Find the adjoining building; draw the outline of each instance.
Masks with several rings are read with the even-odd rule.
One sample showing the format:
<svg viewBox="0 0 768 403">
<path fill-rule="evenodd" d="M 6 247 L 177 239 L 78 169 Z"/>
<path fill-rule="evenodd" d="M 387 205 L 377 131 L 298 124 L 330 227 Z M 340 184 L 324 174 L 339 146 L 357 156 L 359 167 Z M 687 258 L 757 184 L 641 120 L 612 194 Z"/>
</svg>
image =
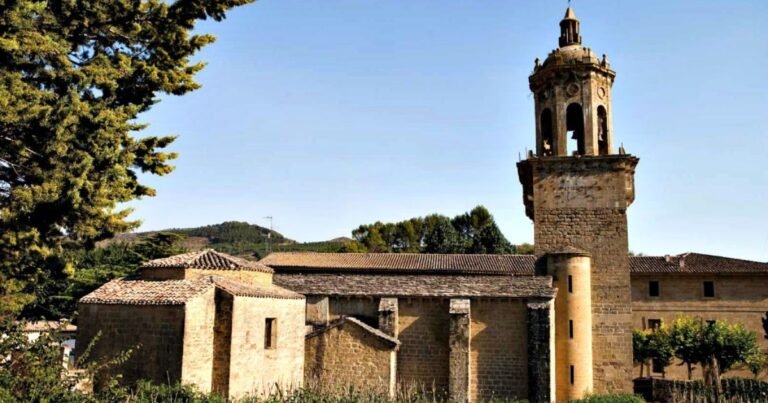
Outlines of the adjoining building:
<svg viewBox="0 0 768 403">
<path fill-rule="evenodd" d="M 262 264 L 233 257 L 211 250 L 206 250 L 148 262 L 142 268 L 140 277 L 114 280 L 82 298 L 79 306 L 77 355 L 81 356 L 92 344 L 89 359 L 94 360 L 115 358 L 121 352 L 133 350 L 128 360 L 94 381 L 97 388 L 111 374 L 120 373 L 125 384 L 132 384 L 141 379 L 163 384 L 180 382 L 194 384 L 204 392 L 214 391 L 226 396 L 267 392 L 276 385 L 300 386 L 303 381 L 305 323 L 304 318 L 305 303 L 302 295 L 271 284 L 272 270 Z"/>
<path fill-rule="evenodd" d="M 738 321 L 754 331 L 762 331 L 761 317 L 768 309 L 768 264 L 692 253 L 665 257 L 629 257 L 626 211 L 635 198 L 634 173 L 639 159 L 616 147 L 612 129 L 611 89 L 615 76 L 607 60 L 582 45 L 578 21 L 570 7 L 560 25 L 559 46 L 541 63 L 537 58 L 529 83 L 535 101 L 536 150 L 517 163 L 526 215 L 534 221 L 535 256 L 394 254 L 272 253 L 257 264 L 209 250 L 148 262 L 142 269 L 140 278 L 113 280 L 81 300 L 77 349 L 81 354 L 100 331 L 101 339 L 93 347 L 94 357 L 109 357 L 139 343 L 142 348 L 120 369 L 127 383 L 143 378 L 163 383 L 181 381 L 230 396 L 265 392 L 271 385 L 296 386 L 304 382 L 351 384 L 395 395 L 397 387 L 422 387 L 453 401 L 480 401 L 488 399 L 526 399 L 535 403 L 572 400 L 591 392 L 630 392 L 639 368 L 632 367 L 632 328 L 651 328 L 682 313 L 712 320 Z M 667 376 L 679 376 L 674 368 L 666 368 Z"/>
</svg>

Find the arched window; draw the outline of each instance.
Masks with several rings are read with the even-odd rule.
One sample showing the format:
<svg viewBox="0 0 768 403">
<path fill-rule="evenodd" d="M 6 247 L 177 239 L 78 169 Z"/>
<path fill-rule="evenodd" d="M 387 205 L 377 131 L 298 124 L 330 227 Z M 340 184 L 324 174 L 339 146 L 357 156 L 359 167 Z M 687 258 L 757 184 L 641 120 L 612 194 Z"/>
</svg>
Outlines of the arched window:
<svg viewBox="0 0 768 403">
<path fill-rule="evenodd" d="M 566 126 L 569 148 L 569 152 L 575 148 L 578 154 L 582 155 L 585 153 L 584 132 L 584 118 L 583 109 L 581 105 L 577 103 L 571 103 L 566 110 Z"/>
<path fill-rule="evenodd" d="M 608 144 L 608 140 L 609 132 L 608 134 L 607 112 L 604 106 L 600 105 L 597 109 L 598 127 L 598 145 L 599 155 L 606 155 L 609 153 Z"/>
<path fill-rule="evenodd" d="M 548 156 L 553 155 L 554 151 L 554 141 L 553 121 L 552 114 L 551 110 L 547 108 L 541 113 L 540 122 L 541 137 L 542 141 L 541 148 L 541 152 L 543 156 Z"/>
</svg>

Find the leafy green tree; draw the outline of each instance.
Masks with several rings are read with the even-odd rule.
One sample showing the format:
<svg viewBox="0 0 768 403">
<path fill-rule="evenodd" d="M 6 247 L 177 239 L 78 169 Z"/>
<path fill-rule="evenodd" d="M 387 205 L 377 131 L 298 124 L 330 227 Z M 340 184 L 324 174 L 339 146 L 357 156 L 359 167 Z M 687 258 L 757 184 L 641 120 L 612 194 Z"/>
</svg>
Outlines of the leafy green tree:
<svg viewBox="0 0 768 403">
<path fill-rule="evenodd" d="M 633 346 L 633 361 L 640 366 L 640 377 L 643 377 L 645 368 L 648 362 L 652 357 L 649 339 L 650 333 L 647 331 L 634 329 L 632 334 Z"/>
<path fill-rule="evenodd" d="M 161 151 L 173 141 L 173 137 L 134 137 L 133 133 L 146 128 L 135 120 L 158 101 L 158 93 L 181 95 L 198 88 L 193 76 L 203 68 L 203 63 L 189 60 L 197 51 L 215 39 L 210 35 L 192 34 L 196 21 L 204 19 L 222 20 L 228 10 L 252 0 L 117 0 L 51 1 L 16 0 L 2 2 L 0 9 L 0 315 L 15 313 L 34 300 L 47 281 L 59 281 L 73 274 L 73 266 L 64 259 L 64 250 L 92 246 L 98 241 L 135 227 L 138 223 L 128 220 L 130 209 L 118 209 L 119 204 L 154 194 L 154 190 L 139 183 L 139 173 L 168 174 L 172 169 L 168 162 L 177 155 Z"/>
<path fill-rule="evenodd" d="M 704 335 L 701 347 L 704 358 L 702 364 L 706 366 L 710 382 L 720 386 L 721 375 L 732 369 L 738 365 L 747 364 L 749 358 L 761 353 L 756 333 L 745 328 L 742 324 L 736 323 L 731 324 L 720 320 L 705 324 Z"/>
<path fill-rule="evenodd" d="M 56 282 L 48 282 L 44 290 L 33 303 L 26 306 L 23 312 L 23 316 L 29 318 L 38 318 L 42 317 L 52 319 L 71 318 L 77 308 L 77 301 L 82 297 L 112 279 L 136 274 L 138 267 L 144 262 L 154 259 L 166 257 L 185 252 L 178 244 L 185 238 L 181 235 L 161 232 L 152 235 L 135 243 L 111 243 L 105 246 L 88 251 L 84 250 L 68 252 L 65 258 L 78 268 L 73 275 L 64 281 Z"/>
<path fill-rule="evenodd" d="M 372 224 L 362 225 L 352 231 L 352 236 L 372 252 L 419 253 L 487 253 L 491 254 L 532 253 L 532 246 L 524 244 L 518 249 L 509 243 L 498 227 L 489 211 L 484 206 L 477 206 L 469 212 L 457 216 L 451 219 L 445 216 L 436 214 L 425 217 L 416 217 L 396 223 L 388 223 L 376 222 Z"/>
<path fill-rule="evenodd" d="M 343 253 L 367 253 L 368 251 L 366 247 L 362 243 L 353 240 L 353 241 L 344 242 L 342 246 L 339 248 L 338 252 Z"/>
<path fill-rule="evenodd" d="M 688 379 L 692 379 L 693 370 L 695 365 L 705 361 L 705 353 L 702 348 L 701 344 L 704 338 L 704 328 L 705 324 L 701 318 L 693 318 L 686 316 L 678 316 L 671 324 L 668 329 L 669 335 L 674 352 L 675 357 L 679 359 L 687 367 Z"/>
<path fill-rule="evenodd" d="M 768 354 L 758 349 L 749 354 L 745 361 L 745 365 L 748 370 L 752 373 L 756 380 L 760 375 L 768 366 Z"/>
<path fill-rule="evenodd" d="M 463 253 L 463 248 L 459 234 L 454 227 L 448 217 L 440 215 L 434 214 L 424 218 L 423 253 Z"/>
<path fill-rule="evenodd" d="M 661 327 L 655 329 L 651 329 L 648 341 L 651 358 L 657 362 L 663 368 L 663 372 L 665 375 L 666 369 L 671 363 L 674 357 L 675 350 L 672 341 L 668 327 L 663 322 Z"/>
</svg>

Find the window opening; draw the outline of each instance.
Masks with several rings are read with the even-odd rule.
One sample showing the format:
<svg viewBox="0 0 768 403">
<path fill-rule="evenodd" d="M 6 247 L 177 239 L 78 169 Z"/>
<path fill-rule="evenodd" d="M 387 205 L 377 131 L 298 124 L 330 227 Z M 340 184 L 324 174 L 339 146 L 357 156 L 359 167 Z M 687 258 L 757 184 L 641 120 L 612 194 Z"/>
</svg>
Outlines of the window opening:
<svg viewBox="0 0 768 403">
<path fill-rule="evenodd" d="M 608 155 L 608 133 L 607 116 L 607 112 L 604 106 L 600 105 L 597 109 L 598 125 L 598 147 L 599 155 Z"/>
<path fill-rule="evenodd" d="M 572 155 L 574 150 L 579 155 L 585 154 L 584 133 L 584 118 L 583 109 L 581 105 L 577 103 L 572 103 L 567 107 L 566 114 L 566 126 L 568 142 L 568 150 Z"/>
<path fill-rule="evenodd" d="M 570 384 L 573 385 L 575 381 L 575 372 L 574 367 L 572 364 L 570 367 Z"/>
<path fill-rule="evenodd" d="M 573 320 L 569 320 L 569 336 L 572 340 L 574 336 L 574 331 Z"/>
<path fill-rule="evenodd" d="M 649 319 L 648 322 L 648 328 L 652 330 L 655 330 L 661 327 L 661 323 L 662 323 L 661 319 Z"/>
<path fill-rule="evenodd" d="M 571 293 L 573 292 L 573 279 L 571 275 L 568 275 L 568 292 Z"/>
<path fill-rule="evenodd" d="M 551 110 L 547 108 L 542 113 L 540 119 L 540 127 L 542 140 L 542 144 L 541 148 L 543 156 L 549 156 L 553 155 L 554 151 L 554 139 L 553 120 Z"/>
<path fill-rule="evenodd" d="M 660 295 L 660 290 L 659 281 L 649 281 L 649 296 L 652 297 L 659 297 Z"/>
<path fill-rule="evenodd" d="M 277 318 L 265 318 L 265 328 L 264 349 L 272 349 L 276 348 L 277 334 Z"/>
<path fill-rule="evenodd" d="M 714 298 L 715 296 L 715 289 L 714 282 L 712 281 L 704 281 L 703 285 L 704 291 L 704 297 L 707 298 Z"/>
</svg>

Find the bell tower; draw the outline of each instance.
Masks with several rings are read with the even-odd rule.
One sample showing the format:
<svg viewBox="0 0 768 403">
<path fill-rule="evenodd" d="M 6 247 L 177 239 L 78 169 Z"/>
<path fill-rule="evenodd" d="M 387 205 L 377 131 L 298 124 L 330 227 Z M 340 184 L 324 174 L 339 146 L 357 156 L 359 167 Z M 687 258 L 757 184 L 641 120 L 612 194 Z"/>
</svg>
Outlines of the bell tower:
<svg viewBox="0 0 768 403">
<path fill-rule="evenodd" d="M 615 147 L 612 126 L 611 90 L 616 75 L 604 55 L 598 58 L 591 49 L 583 46 L 579 22 L 570 6 L 560 24 L 559 47 L 551 52 L 543 63 L 536 59 L 533 72 L 529 78 L 529 86 L 535 98 L 536 146 L 517 166 L 523 193 L 526 215 L 534 221 L 535 252 L 540 258 L 539 274 L 556 273 L 555 268 L 547 267 L 553 255 L 573 247 L 592 257 L 586 280 L 591 280 L 592 371 L 580 369 L 579 364 L 559 362 L 572 359 L 556 353 L 557 367 L 570 368 L 570 374 L 555 373 L 559 383 L 572 383 L 581 376 L 592 377 L 594 392 L 631 392 L 632 348 L 631 338 L 632 328 L 626 210 L 634 200 L 634 172 L 639 159 Z M 573 272 L 573 282 L 581 281 L 578 272 Z M 559 288 L 557 299 L 566 291 Z"/>
</svg>

